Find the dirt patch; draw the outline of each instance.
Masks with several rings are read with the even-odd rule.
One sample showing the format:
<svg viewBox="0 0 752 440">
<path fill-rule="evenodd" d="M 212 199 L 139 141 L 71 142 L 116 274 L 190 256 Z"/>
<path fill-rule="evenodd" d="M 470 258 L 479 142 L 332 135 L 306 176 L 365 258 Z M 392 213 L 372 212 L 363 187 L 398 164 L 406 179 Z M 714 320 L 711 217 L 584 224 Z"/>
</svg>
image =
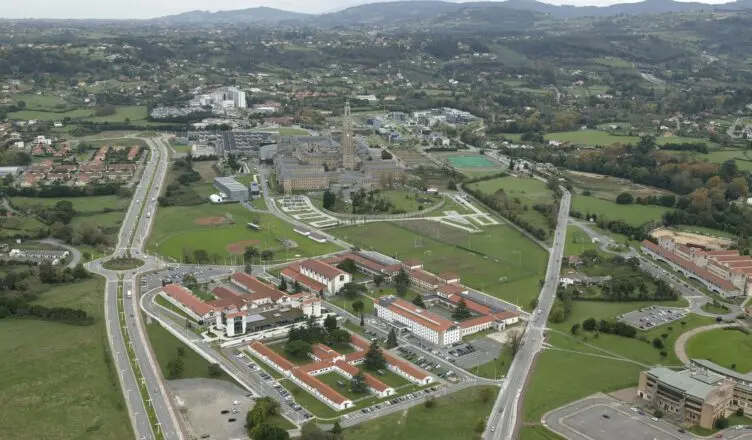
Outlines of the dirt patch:
<svg viewBox="0 0 752 440">
<path fill-rule="evenodd" d="M 220 225 L 225 223 L 226 219 L 225 217 L 203 217 L 195 220 L 194 223 L 198 225 L 209 225 L 213 226 Z"/>
<path fill-rule="evenodd" d="M 237 242 L 233 243 L 227 246 L 226 249 L 230 253 L 239 255 L 243 253 L 247 247 L 257 245 L 261 242 L 258 240 L 244 240 Z"/>
<path fill-rule="evenodd" d="M 716 250 L 726 249 L 733 245 L 735 241 L 728 239 L 719 237 L 715 237 L 687 232 L 673 230 L 665 228 L 659 228 L 652 231 L 650 235 L 656 238 L 665 237 L 670 237 L 680 244 L 693 244 Z"/>
</svg>

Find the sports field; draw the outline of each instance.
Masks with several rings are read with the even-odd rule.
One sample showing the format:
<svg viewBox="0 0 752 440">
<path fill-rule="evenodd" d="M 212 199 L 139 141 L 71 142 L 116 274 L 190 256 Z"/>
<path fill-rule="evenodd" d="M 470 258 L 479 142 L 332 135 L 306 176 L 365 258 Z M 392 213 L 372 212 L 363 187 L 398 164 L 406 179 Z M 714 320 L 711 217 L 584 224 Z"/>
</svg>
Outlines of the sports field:
<svg viewBox="0 0 752 440">
<path fill-rule="evenodd" d="M 447 156 L 446 159 L 454 166 L 458 168 L 471 168 L 494 167 L 498 165 L 481 155 L 454 155 L 452 156 Z"/>
<path fill-rule="evenodd" d="M 662 206 L 633 204 L 625 205 L 619 204 L 610 201 L 588 196 L 579 195 L 575 195 L 572 199 L 571 209 L 579 212 L 585 215 L 592 214 L 612 220 L 622 219 L 629 224 L 635 226 L 639 226 L 651 221 L 660 220 L 664 214 L 671 209 Z"/>
<path fill-rule="evenodd" d="M 253 246 L 261 250 L 273 250 L 275 260 L 291 258 L 298 256 L 312 256 L 324 254 L 339 250 L 336 245 L 329 243 L 318 243 L 293 231 L 293 227 L 271 215 L 251 213 L 239 204 L 207 205 L 160 208 L 147 246 L 150 251 L 180 261 L 184 255 L 192 256 L 195 250 L 203 250 L 207 252 L 211 260 L 224 264 L 225 259 L 236 257 L 236 264 L 246 246 Z M 246 224 L 254 220 L 262 226 L 262 231 L 249 230 Z M 293 240 L 298 246 L 285 250 L 282 240 Z"/>
<path fill-rule="evenodd" d="M 687 355 L 691 358 L 710 360 L 726 368 L 732 369 L 741 373 L 747 373 L 752 372 L 752 336 L 737 330 L 727 330 L 719 329 L 700 333 L 692 337 L 687 343 L 686 349 Z"/>
<path fill-rule="evenodd" d="M 41 296 L 37 303 L 47 306 L 81 308 L 99 319 L 93 326 L 78 326 L 28 319 L 0 319 L 0 351 L 4 354 L 0 359 L 0 396 L 0 437 L 9 439 L 82 440 L 120 440 L 134 437 L 115 371 L 109 371 L 105 360 L 107 341 L 104 325 L 102 295 L 104 284 L 101 279 L 92 279 L 79 283 L 57 286 Z"/>
<path fill-rule="evenodd" d="M 526 307 L 532 298 L 537 297 L 539 290 L 538 282 L 545 272 L 547 256 L 544 250 L 509 226 L 501 225 L 486 227 L 482 233 L 471 234 L 459 229 L 424 220 L 393 223 L 381 222 L 333 229 L 328 232 L 364 249 L 372 249 L 402 260 L 409 258 L 421 260 L 427 270 L 436 273 L 451 271 L 459 273 L 463 284 Z"/>
</svg>

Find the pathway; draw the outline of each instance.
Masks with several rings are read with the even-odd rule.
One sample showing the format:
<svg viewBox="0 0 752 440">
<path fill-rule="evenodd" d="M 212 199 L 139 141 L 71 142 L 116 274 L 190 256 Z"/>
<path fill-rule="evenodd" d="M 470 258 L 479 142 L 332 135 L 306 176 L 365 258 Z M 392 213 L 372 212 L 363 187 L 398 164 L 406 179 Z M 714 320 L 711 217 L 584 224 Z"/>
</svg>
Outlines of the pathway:
<svg viewBox="0 0 752 440">
<path fill-rule="evenodd" d="M 82 257 L 82 253 L 76 248 L 72 246 L 66 244 L 58 240 L 50 238 L 39 240 L 39 242 L 63 248 L 71 253 L 71 260 L 66 267 L 72 269 L 76 267 L 81 261 Z"/>
<path fill-rule="evenodd" d="M 739 323 L 725 323 L 721 324 L 714 324 L 696 328 L 680 335 L 676 340 L 674 348 L 677 358 L 685 364 L 689 363 L 689 358 L 686 352 L 686 344 L 689 339 L 696 334 L 711 330 L 727 328 L 739 327 Z"/>
</svg>

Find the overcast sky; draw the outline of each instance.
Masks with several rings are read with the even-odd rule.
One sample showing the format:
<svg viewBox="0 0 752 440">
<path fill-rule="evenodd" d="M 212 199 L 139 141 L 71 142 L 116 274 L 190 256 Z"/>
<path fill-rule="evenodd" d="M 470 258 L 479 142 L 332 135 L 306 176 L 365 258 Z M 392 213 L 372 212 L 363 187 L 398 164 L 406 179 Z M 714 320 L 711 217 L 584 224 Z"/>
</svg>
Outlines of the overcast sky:
<svg viewBox="0 0 752 440">
<path fill-rule="evenodd" d="M 321 0 L 317 1 L 303 0 L 127 0 L 123 1 L 91 0 L 0 0 L 0 17 L 5 18 L 150 18 L 196 10 L 208 10 L 213 11 L 239 9 L 260 6 L 266 6 L 295 11 L 314 13 L 330 12 L 359 4 L 372 2 L 374 0 Z M 601 0 L 546 0 L 547 2 L 557 4 L 590 5 L 605 5 L 628 2 L 624 1 Z M 704 0 L 705 3 L 723 3 L 727 0 Z"/>
</svg>

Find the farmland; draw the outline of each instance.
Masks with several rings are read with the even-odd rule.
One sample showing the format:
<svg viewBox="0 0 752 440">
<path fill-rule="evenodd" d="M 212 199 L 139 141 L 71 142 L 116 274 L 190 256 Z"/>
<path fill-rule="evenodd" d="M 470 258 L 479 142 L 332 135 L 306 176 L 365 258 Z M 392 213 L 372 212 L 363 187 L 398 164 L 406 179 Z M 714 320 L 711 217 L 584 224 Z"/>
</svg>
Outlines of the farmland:
<svg viewBox="0 0 752 440">
<path fill-rule="evenodd" d="M 78 326 L 28 319 L 0 319 L 0 347 L 4 355 L 0 361 L 0 392 L 4 397 L 0 403 L 0 430 L 4 438 L 42 438 L 46 439 L 119 440 L 133 437 L 128 416 L 115 372 L 108 368 L 109 356 L 102 312 L 103 280 L 93 279 L 79 283 L 57 286 L 44 293 L 37 302 L 41 305 L 80 308 L 99 319 L 93 326 Z M 45 428 L 40 432 L 40 420 L 44 420 Z"/>
<path fill-rule="evenodd" d="M 294 232 L 293 227 L 270 215 L 251 213 L 239 204 L 207 205 L 180 207 L 162 207 L 158 212 L 154 228 L 148 242 L 148 249 L 169 258 L 180 260 L 193 255 L 196 250 L 205 250 L 212 260 L 223 261 L 227 258 L 239 257 L 238 253 L 231 252 L 230 245 L 240 246 L 240 255 L 244 246 L 254 246 L 261 250 L 271 250 L 275 252 L 275 259 L 287 259 L 297 256 L 313 256 L 329 253 L 338 249 L 335 245 L 328 243 L 320 244 Z M 263 226 L 261 231 L 249 230 L 245 224 L 252 221 Z M 297 246 L 285 251 L 281 240 L 294 240 Z M 206 223 L 205 220 L 216 221 L 220 223 Z"/>
<path fill-rule="evenodd" d="M 464 284 L 498 297 L 525 306 L 538 294 L 538 282 L 545 270 L 546 252 L 510 226 L 500 225 L 486 228 L 483 232 L 474 234 L 436 223 L 424 221 L 410 221 L 399 223 L 380 222 L 329 230 L 335 235 L 364 249 L 373 249 L 399 259 L 415 258 L 424 262 L 426 269 L 432 272 L 452 271 L 460 273 Z"/>
</svg>

